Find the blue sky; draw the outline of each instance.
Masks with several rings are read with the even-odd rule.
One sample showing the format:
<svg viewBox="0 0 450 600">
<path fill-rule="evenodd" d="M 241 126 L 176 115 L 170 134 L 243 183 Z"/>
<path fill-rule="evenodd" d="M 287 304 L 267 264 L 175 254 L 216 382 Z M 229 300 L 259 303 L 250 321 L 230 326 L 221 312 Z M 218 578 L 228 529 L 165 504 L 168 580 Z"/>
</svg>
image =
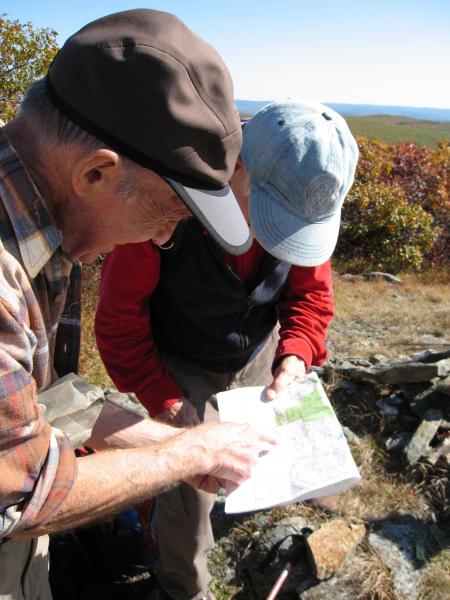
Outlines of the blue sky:
<svg viewBox="0 0 450 600">
<path fill-rule="evenodd" d="M 60 43 L 89 21 L 109 13 L 139 7 L 155 8 L 176 14 L 192 29 L 216 48 L 227 63 L 233 78 L 236 98 L 262 100 L 308 97 L 325 102 L 388 104 L 450 108 L 450 0 L 323 0 L 314 2 L 301 0 L 220 0 L 163 0 L 150 2 L 131 0 L 78 0 L 74 1 L 32 0 L 0 0 L 0 12 L 23 21 L 32 21 L 36 26 L 53 28 L 58 32 Z"/>
</svg>

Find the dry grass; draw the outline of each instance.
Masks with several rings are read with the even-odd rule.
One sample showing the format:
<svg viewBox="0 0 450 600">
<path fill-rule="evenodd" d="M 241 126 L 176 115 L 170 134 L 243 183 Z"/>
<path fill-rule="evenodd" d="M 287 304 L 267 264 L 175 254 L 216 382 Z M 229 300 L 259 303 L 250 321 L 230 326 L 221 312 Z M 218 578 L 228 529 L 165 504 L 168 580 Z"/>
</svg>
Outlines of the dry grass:
<svg viewBox="0 0 450 600">
<path fill-rule="evenodd" d="M 368 281 L 362 278 L 346 279 L 334 273 L 333 279 L 335 294 L 336 316 L 330 329 L 331 356 L 351 355 L 365 357 L 371 354 L 383 354 L 391 358 L 428 348 L 448 347 L 450 343 L 450 287 L 447 273 L 441 273 L 433 277 L 420 277 L 409 274 L 401 276 L 402 284 L 391 284 L 381 280 Z M 433 336 L 433 340 L 423 336 Z"/>
<path fill-rule="evenodd" d="M 99 385 L 105 387 L 113 387 L 113 384 L 108 375 L 104 367 L 97 349 L 94 330 L 95 313 L 97 308 L 100 277 L 100 268 L 96 265 L 83 266 L 82 299 L 82 332 L 80 362 L 80 374 L 92 384 Z"/>
<path fill-rule="evenodd" d="M 368 522 L 385 518 L 393 514 L 413 514 L 421 519 L 427 520 L 431 512 L 428 506 L 416 485 L 400 475 L 390 473 L 386 467 L 387 460 L 384 454 L 377 446 L 370 436 L 364 436 L 358 445 L 351 444 L 352 453 L 362 478 L 360 483 L 339 495 L 338 502 L 340 513 L 348 518 L 358 518 Z"/>
<path fill-rule="evenodd" d="M 423 581 L 423 591 L 420 597 L 420 600 L 448 600 L 450 597 L 450 550 L 443 550 L 432 559 L 429 569 L 428 569 Z"/>
<path fill-rule="evenodd" d="M 351 583 L 355 593 L 355 600 L 398 600 L 398 597 L 394 590 L 393 580 L 393 576 L 391 572 L 378 555 L 367 542 L 362 542 L 347 562 L 346 576 L 345 579 Z"/>
</svg>

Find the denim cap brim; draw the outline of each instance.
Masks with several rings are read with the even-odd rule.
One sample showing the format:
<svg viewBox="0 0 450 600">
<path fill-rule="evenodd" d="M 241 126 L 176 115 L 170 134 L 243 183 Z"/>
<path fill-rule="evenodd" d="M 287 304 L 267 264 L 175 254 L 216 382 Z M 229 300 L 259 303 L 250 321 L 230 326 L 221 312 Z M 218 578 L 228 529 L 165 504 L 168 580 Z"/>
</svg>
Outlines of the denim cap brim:
<svg viewBox="0 0 450 600">
<path fill-rule="evenodd" d="M 253 183 L 249 199 L 249 214 L 254 234 L 263 248 L 272 255 L 282 261 L 293 265 L 311 267 L 325 263 L 331 256 L 336 245 L 339 231 L 341 211 L 337 210 L 328 220 L 318 223 L 314 223 L 300 217 L 292 211 L 284 207 L 279 201 L 276 195 Z"/>
</svg>

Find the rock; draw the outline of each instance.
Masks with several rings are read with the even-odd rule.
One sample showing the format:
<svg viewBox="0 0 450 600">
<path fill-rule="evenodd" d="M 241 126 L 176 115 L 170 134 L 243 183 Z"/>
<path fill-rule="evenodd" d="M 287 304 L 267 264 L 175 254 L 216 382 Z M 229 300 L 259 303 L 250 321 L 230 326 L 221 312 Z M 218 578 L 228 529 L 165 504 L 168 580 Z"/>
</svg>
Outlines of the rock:
<svg viewBox="0 0 450 600">
<path fill-rule="evenodd" d="M 436 385 L 440 378 L 436 378 L 430 381 L 411 383 L 404 383 L 400 385 L 401 392 L 408 401 L 413 401 L 419 398 L 426 397 L 432 390 L 433 392 Z"/>
<path fill-rule="evenodd" d="M 436 387 L 436 391 L 440 393 L 450 397 L 450 375 L 449 375 L 437 383 Z"/>
<path fill-rule="evenodd" d="M 259 543 L 263 551 L 266 552 L 270 551 L 275 545 L 285 538 L 295 534 L 301 534 L 302 530 L 306 528 L 311 528 L 309 522 L 305 519 L 301 517 L 286 517 L 278 522 L 275 526 L 271 527 L 265 531 L 262 535 Z M 292 541 L 288 539 L 285 545 L 289 546 Z M 279 547 L 283 550 L 283 544 Z"/>
<path fill-rule="evenodd" d="M 306 543 L 308 558 L 311 568 L 318 579 L 323 580 L 330 578 L 335 573 L 340 571 L 347 557 L 353 549 L 363 538 L 365 534 L 365 529 L 364 525 L 358 524 L 351 524 L 344 520 L 338 519 L 324 524 L 307 538 Z"/>
<path fill-rule="evenodd" d="M 258 530 L 266 529 L 268 527 L 272 524 L 272 519 L 271 515 L 267 512 L 259 512 L 255 514 L 254 518 L 254 522 Z"/>
<path fill-rule="evenodd" d="M 429 444 L 435 435 L 442 422 L 443 415 L 441 411 L 434 409 L 428 409 L 424 416 L 424 420 L 422 421 L 405 448 L 405 453 L 409 464 L 413 465 L 423 456 L 427 456 L 431 450 Z"/>
<path fill-rule="evenodd" d="M 329 580 L 321 582 L 315 578 L 308 578 L 302 581 L 300 585 L 295 589 L 300 600 L 355 600 L 355 591 L 354 584 L 346 578 L 345 573 L 338 573 Z"/>
<path fill-rule="evenodd" d="M 421 560 L 424 556 L 424 550 L 427 544 L 426 531 L 426 525 L 416 521 L 413 517 L 405 517 L 401 522 L 387 521 L 375 532 L 369 534 L 369 543 L 377 553 L 382 561 L 387 565 L 391 572 L 394 580 L 394 587 L 398 598 L 404 600 L 415 600 L 420 592 L 420 585 L 423 574 L 420 568 Z"/>
<path fill-rule="evenodd" d="M 398 407 L 402 405 L 403 401 L 401 397 L 394 393 L 384 398 L 384 400 L 389 404 Z"/>
<path fill-rule="evenodd" d="M 415 362 L 408 359 L 404 361 L 378 365 L 372 365 L 366 361 L 358 361 L 359 364 L 349 359 L 338 362 L 335 368 L 336 372 L 347 378 L 359 381 L 366 381 L 374 383 L 382 383 L 392 385 L 396 384 L 421 382 L 428 381 L 434 378 L 446 376 L 450 371 L 450 359 L 446 358 L 436 362 L 428 363 Z"/>
<path fill-rule="evenodd" d="M 383 367 L 377 369 L 378 380 L 383 383 L 390 384 L 409 383 L 425 381 L 444 375 L 450 367 L 450 359 L 446 359 L 433 363 L 426 363 L 414 362 L 396 363 Z"/>
<path fill-rule="evenodd" d="M 388 360 L 386 356 L 382 354 L 376 354 L 369 356 L 369 362 L 374 365 L 385 364 Z"/>
<path fill-rule="evenodd" d="M 403 449 L 408 443 L 412 436 L 411 432 L 401 431 L 402 432 L 397 432 L 385 440 L 384 445 L 386 449 L 390 452 L 396 452 Z"/>
<path fill-rule="evenodd" d="M 336 368 L 336 372 L 347 378 L 359 381 L 365 381 L 375 383 L 395 384 L 427 381 L 435 377 L 441 376 L 445 373 L 446 365 L 442 365 L 438 362 L 429 364 L 423 363 L 406 362 L 367 367 L 363 366 L 358 366 L 348 361 L 342 361 Z"/>
<path fill-rule="evenodd" d="M 399 407 L 394 404 L 394 403 L 390 401 L 390 398 L 380 398 L 376 403 L 376 404 L 382 413 L 388 415 L 399 415 L 400 411 Z"/>
<path fill-rule="evenodd" d="M 438 376 L 441 377 L 445 377 L 450 374 L 450 358 L 446 358 L 446 359 L 439 360 L 439 361 L 435 363 L 438 367 Z"/>
<path fill-rule="evenodd" d="M 354 366 L 365 367 L 371 367 L 372 363 L 368 360 L 357 357 L 346 357 L 348 358 L 344 359 L 350 363 Z"/>
<path fill-rule="evenodd" d="M 450 422 L 450 398 L 439 390 L 436 390 L 434 394 L 430 397 L 430 401 L 431 407 L 443 411 L 444 419 L 448 422 Z M 443 423 L 442 426 L 448 428 L 447 424 Z"/>
<path fill-rule="evenodd" d="M 372 382 L 373 384 L 378 382 L 377 372 L 375 367 L 363 367 L 357 366 L 348 361 L 342 361 L 335 367 L 335 371 L 344 377 L 351 380 Z"/>
<path fill-rule="evenodd" d="M 427 411 L 431 408 L 429 402 L 431 398 L 431 393 L 410 402 L 410 407 L 413 412 L 418 416 L 423 419 Z"/>
<path fill-rule="evenodd" d="M 445 456 L 448 462 L 450 455 L 450 438 L 446 438 L 443 442 L 432 451 L 428 455 L 427 459 L 431 464 L 435 465 L 441 456 Z"/>
<path fill-rule="evenodd" d="M 441 351 L 432 349 L 428 349 L 411 355 L 410 359 L 415 362 L 437 362 L 443 359 L 450 358 L 450 349 Z"/>
<path fill-rule="evenodd" d="M 403 281 L 400 278 L 388 273 L 380 272 L 374 271 L 376 272 L 371 272 L 365 273 L 363 274 L 364 278 L 369 280 L 378 279 L 382 279 L 391 283 L 399 284 Z"/>
<path fill-rule="evenodd" d="M 398 429 L 400 427 L 406 431 L 410 432 L 411 436 L 417 428 L 419 423 L 417 416 L 412 416 L 409 414 L 402 414 L 397 418 Z"/>
<path fill-rule="evenodd" d="M 361 393 L 362 389 L 365 384 L 363 383 L 344 378 L 337 381 L 336 387 L 349 393 L 357 397 Z"/>
<path fill-rule="evenodd" d="M 423 334 L 417 339 L 424 344 L 432 346 L 450 346 L 450 340 L 446 339 L 442 338 L 444 337 L 437 336 L 430 334 Z"/>
<path fill-rule="evenodd" d="M 427 410 L 430 406 L 430 401 L 434 395 L 436 385 L 439 379 L 435 377 L 432 381 L 407 384 L 402 384 L 401 389 L 404 395 L 409 402 L 411 410 L 422 419 Z"/>
<path fill-rule="evenodd" d="M 347 441 L 348 442 L 358 445 L 362 442 L 361 441 L 357 434 L 355 433 L 349 428 L 345 426 L 341 426 L 344 434 Z"/>
</svg>

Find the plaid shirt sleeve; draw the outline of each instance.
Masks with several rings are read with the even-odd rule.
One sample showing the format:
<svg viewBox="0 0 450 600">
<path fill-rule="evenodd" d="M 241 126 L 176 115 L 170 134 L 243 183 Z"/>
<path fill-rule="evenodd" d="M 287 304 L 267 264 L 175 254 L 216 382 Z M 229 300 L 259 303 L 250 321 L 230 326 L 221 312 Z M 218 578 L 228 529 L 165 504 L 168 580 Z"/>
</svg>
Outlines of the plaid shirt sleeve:
<svg viewBox="0 0 450 600">
<path fill-rule="evenodd" d="M 49 361 L 47 335 L 37 300 L 22 267 L 0 244 L 0 475 L 0 538 L 10 535 L 13 531 L 30 530 L 46 522 L 56 513 L 72 487 L 76 474 L 76 461 L 74 453 L 66 437 L 47 423 L 36 400 L 37 389 L 42 388 L 49 379 Z"/>
</svg>

